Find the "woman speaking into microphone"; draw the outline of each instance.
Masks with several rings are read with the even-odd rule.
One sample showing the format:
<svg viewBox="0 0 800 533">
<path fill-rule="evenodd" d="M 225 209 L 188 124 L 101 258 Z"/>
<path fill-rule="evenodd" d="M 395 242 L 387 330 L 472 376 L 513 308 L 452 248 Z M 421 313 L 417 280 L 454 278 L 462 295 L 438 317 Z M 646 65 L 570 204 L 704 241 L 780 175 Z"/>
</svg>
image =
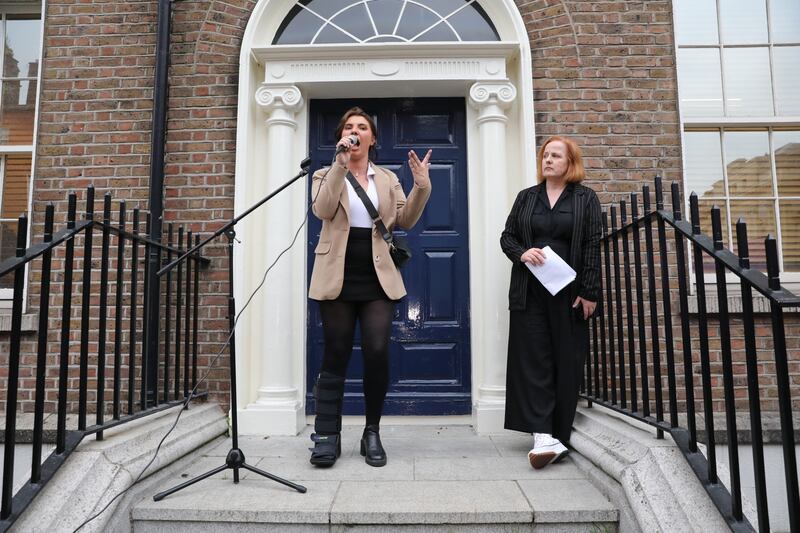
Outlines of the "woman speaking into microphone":
<svg viewBox="0 0 800 533">
<path fill-rule="evenodd" d="M 395 305 L 406 293 L 401 274 L 390 254 L 390 248 L 379 228 L 381 224 L 389 231 L 396 226 L 411 229 L 420 217 L 431 193 L 429 174 L 431 150 L 420 160 L 414 151 L 408 152 L 408 162 L 415 183 L 407 198 L 396 174 L 372 163 L 376 155 L 377 132 L 373 118 L 358 106 L 345 111 L 336 129 L 337 149 L 333 166 L 318 171 L 312 176 L 312 211 L 323 223 L 317 246 L 308 297 L 319 302 L 325 348 L 321 369 L 314 388 L 316 408 L 314 442 L 310 463 L 323 467 L 333 466 L 341 451 L 341 420 L 346 371 L 351 355 L 356 323 L 360 325 L 364 372 L 363 383 L 366 408 L 366 424 L 361 441 L 361 453 L 370 466 L 384 466 L 388 460 L 379 436 L 379 425 L 389 381 L 388 348 Z M 370 211 L 377 212 L 379 220 L 370 216 Z"/>
</svg>

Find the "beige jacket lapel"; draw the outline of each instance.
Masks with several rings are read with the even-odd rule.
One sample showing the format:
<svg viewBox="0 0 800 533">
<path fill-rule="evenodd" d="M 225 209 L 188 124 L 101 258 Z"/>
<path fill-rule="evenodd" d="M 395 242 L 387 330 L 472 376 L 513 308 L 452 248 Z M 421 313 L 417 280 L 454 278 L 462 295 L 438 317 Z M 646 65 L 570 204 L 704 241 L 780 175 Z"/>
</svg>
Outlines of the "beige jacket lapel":
<svg viewBox="0 0 800 533">
<path fill-rule="evenodd" d="M 374 179 L 377 190 L 379 202 L 379 207 L 378 211 L 381 218 L 385 223 L 391 219 L 391 216 L 394 206 L 390 205 L 390 195 L 391 181 L 387 172 L 379 167 L 375 167 L 375 172 Z"/>
</svg>

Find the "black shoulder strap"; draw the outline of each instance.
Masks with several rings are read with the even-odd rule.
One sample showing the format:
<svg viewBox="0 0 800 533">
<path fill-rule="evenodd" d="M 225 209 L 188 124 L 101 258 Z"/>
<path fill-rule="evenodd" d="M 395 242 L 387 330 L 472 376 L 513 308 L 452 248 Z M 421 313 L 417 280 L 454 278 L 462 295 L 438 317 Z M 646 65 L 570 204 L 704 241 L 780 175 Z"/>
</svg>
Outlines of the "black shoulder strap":
<svg viewBox="0 0 800 533">
<path fill-rule="evenodd" d="M 363 203 L 373 222 L 380 232 L 383 238 L 388 244 L 392 244 L 393 238 L 391 232 L 389 232 L 382 221 L 379 214 L 367 194 L 349 170 L 346 176 L 349 182 Z"/>
</svg>

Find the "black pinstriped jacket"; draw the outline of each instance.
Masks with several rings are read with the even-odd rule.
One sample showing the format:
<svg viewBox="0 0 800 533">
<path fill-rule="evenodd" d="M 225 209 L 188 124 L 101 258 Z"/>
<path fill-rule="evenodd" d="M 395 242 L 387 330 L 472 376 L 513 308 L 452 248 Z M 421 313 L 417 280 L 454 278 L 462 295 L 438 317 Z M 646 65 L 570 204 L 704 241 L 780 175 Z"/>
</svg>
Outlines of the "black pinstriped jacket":
<svg viewBox="0 0 800 533">
<path fill-rule="evenodd" d="M 573 225 L 569 258 L 564 258 L 577 273 L 576 281 L 570 285 L 571 303 L 578 296 L 593 302 L 598 302 L 600 294 L 600 240 L 602 233 L 600 204 L 596 194 L 592 189 L 579 184 L 569 184 L 572 189 Z M 513 263 L 509 293 L 509 309 L 513 311 L 525 309 L 528 283 L 532 276 L 527 268 L 520 260 L 521 255 L 533 246 L 532 216 L 535 205 L 539 198 L 539 192 L 546 182 L 541 183 L 520 191 L 513 205 L 500 238 L 501 249 Z"/>
</svg>

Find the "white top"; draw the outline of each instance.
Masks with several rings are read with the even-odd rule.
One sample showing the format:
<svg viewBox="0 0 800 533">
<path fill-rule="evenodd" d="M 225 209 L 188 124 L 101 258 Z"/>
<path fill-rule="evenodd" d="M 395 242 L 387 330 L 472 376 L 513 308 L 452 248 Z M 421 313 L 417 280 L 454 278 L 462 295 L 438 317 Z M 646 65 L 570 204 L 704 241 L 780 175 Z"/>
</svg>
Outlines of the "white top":
<svg viewBox="0 0 800 533">
<path fill-rule="evenodd" d="M 372 219 L 362 201 L 349 181 L 345 180 L 348 191 L 350 206 L 350 227 L 367 228 L 372 228 L 373 224 Z M 367 171 L 368 185 L 366 190 L 367 194 L 376 210 L 379 210 L 379 201 L 376 187 L 374 181 L 374 177 L 375 171 L 370 163 Z"/>
</svg>

